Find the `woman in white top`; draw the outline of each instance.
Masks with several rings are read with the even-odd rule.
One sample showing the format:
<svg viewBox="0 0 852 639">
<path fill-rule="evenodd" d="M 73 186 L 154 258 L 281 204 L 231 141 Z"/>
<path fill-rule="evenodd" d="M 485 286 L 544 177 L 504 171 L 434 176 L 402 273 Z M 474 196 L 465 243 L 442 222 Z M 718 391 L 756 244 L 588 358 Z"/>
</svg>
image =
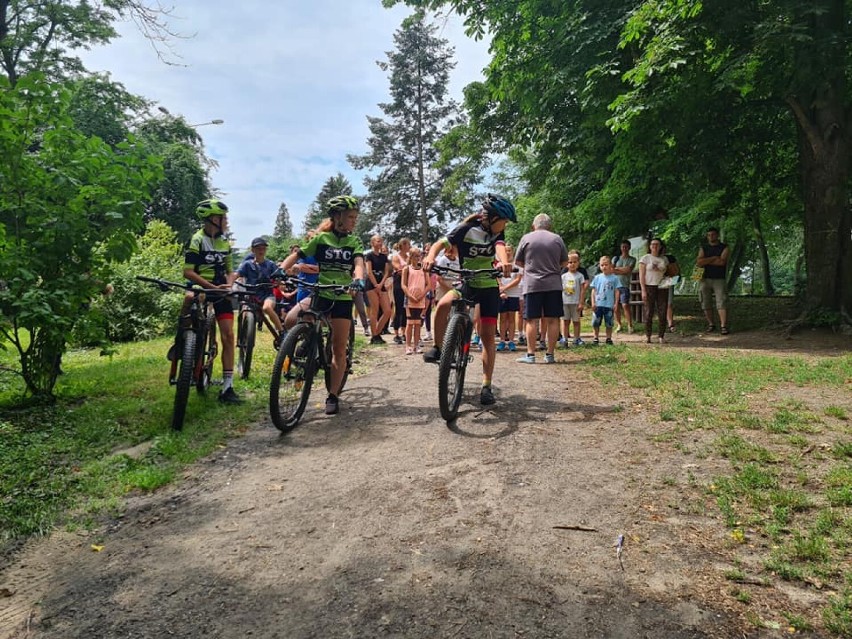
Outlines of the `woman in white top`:
<svg viewBox="0 0 852 639">
<path fill-rule="evenodd" d="M 662 244 L 659 239 L 652 239 L 649 246 L 651 252 L 639 259 L 639 277 L 642 298 L 645 310 L 645 330 L 647 343 L 651 342 L 653 323 L 653 316 L 656 308 L 658 319 L 658 337 L 660 344 L 664 343 L 664 338 L 666 330 L 666 313 L 668 298 L 668 290 L 659 286 L 665 274 L 668 263 L 667 258 L 661 254 Z"/>
</svg>

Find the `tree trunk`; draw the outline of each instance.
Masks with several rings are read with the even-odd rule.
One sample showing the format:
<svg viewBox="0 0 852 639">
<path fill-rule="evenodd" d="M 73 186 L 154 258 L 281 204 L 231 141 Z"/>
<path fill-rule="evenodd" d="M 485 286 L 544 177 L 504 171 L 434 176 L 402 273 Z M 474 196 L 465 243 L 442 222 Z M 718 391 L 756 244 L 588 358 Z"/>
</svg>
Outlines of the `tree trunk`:
<svg viewBox="0 0 852 639">
<path fill-rule="evenodd" d="M 852 309 L 852 219 L 850 215 L 848 186 L 850 149 L 842 103 L 833 86 L 827 85 L 818 90 L 807 112 L 795 100 L 787 99 L 796 117 L 799 135 L 799 156 L 804 206 L 804 241 L 807 281 L 805 296 L 806 305 L 809 310 L 819 308 L 848 314 Z"/>
<path fill-rule="evenodd" d="M 760 259 L 763 281 L 764 294 L 769 295 L 775 295 L 774 287 L 771 280 L 771 275 L 769 258 L 764 236 L 763 237 L 759 208 L 753 205 L 751 217 L 754 235 L 757 242 Z M 752 286 L 754 279 L 752 277 Z"/>
<path fill-rule="evenodd" d="M 737 241 L 733 247 L 730 247 L 729 261 L 728 262 L 729 266 L 726 284 L 726 291 L 732 292 L 742 273 L 742 269 L 747 260 L 746 249 L 746 243 L 742 241 Z"/>
</svg>

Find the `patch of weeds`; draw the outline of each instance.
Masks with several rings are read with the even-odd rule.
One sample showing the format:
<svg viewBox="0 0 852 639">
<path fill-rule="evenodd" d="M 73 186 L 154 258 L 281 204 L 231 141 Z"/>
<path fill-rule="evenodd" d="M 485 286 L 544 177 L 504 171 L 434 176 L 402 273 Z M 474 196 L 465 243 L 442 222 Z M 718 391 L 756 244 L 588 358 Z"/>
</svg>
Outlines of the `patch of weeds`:
<svg viewBox="0 0 852 639">
<path fill-rule="evenodd" d="M 825 538 L 812 532 L 806 536 L 796 531 L 791 542 L 787 545 L 789 556 L 795 560 L 805 562 L 811 562 L 822 563 L 828 561 L 831 556 L 829 547 Z"/>
<path fill-rule="evenodd" d="M 830 471 L 825 478 L 825 482 L 828 488 L 825 493 L 829 503 L 833 506 L 848 506 L 852 505 L 852 467 L 845 466 L 835 468 Z"/>
<path fill-rule="evenodd" d="M 839 459 L 843 459 L 847 458 L 852 457 L 852 442 L 838 442 L 833 446 L 832 450 L 832 454 L 835 458 Z"/>
<path fill-rule="evenodd" d="M 784 434 L 794 431 L 811 433 L 818 432 L 819 429 L 813 425 L 820 422 L 819 418 L 812 414 L 786 408 L 780 408 L 776 412 L 773 418 L 766 426 L 766 430 L 771 433 Z"/>
<path fill-rule="evenodd" d="M 813 627 L 803 616 L 784 611 L 783 610 L 781 614 L 782 614 L 791 628 L 798 632 L 809 632 L 813 631 Z"/>
<path fill-rule="evenodd" d="M 746 574 L 742 570 L 738 568 L 734 568 L 728 570 L 723 573 L 723 576 L 730 581 L 738 582 L 742 582 L 746 578 Z"/>
<path fill-rule="evenodd" d="M 732 588 L 730 592 L 735 599 L 741 603 L 748 605 L 752 599 L 751 593 L 747 590 L 739 588 Z"/>
<path fill-rule="evenodd" d="M 792 563 L 779 558 L 775 556 L 770 556 L 764 563 L 765 568 L 779 577 L 787 581 L 801 581 L 804 576 L 803 570 Z"/>
<path fill-rule="evenodd" d="M 145 491 L 152 491 L 173 481 L 175 477 L 175 469 L 170 466 L 166 467 L 162 466 L 147 466 L 133 469 L 122 474 L 121 479 L 122 483 L 126 490 L 139 489 Z"/>
<path fill-rule="evenodd" d="M 779 483 L 777 477 L 773 472 L 763 469 L 758 464 L 748 463 L 734 477 L 736 483 L 746 490 L 762 490 L 775 489 Z"/>
<path fill-rule="evenodd" d="M 670 486 L 676 486 L 677 484 L 677 479 L 671 476 L 664 476 L 661 480 L 663 485 Z"/>
<path fill-rule="evenodd" d="M 852 596 L 850 596 L 850 592 L 847 590 L 835 597 L 830 595 L 829 600 L 829 605 L 822 610 L 823 621 L 827 630 L 839 636 L 848 637 L 852 636 Z"/>
<path fill-rule="evenodd" d="M 796 448 L 801 449 L 806 449 L 809 445 L 809 440 L 803 436 L 799 434 L 792 434 L 788 439 L 789 444 Z"/>
<path fill-rule="evenodd" d="M 840 420 L 847 421 L 849 418 L 847 413 L 845 409 L 838 406 L 831 405 L 824 408 L 824 413 L 826 416 L 833 417 Z"/>
<path fill-rule="evenodd" d="M 673 441 L 677 436 L 677 431 L 672 430 L 657 434 L 651 437 L 651 441 L 658 443 L 664 443 Z"/>
<path fill-rule="evenodd" d="M 738 435 L 732 434 L 723 434 L 717 442 L 717 446 L 720 453 L 725 458 L 737 461 L 746 462 L 755 462 L 767 463 L 775 461 L 774 457 L 767 449 L 749 442 Z"/>
<path fill-rule="evenodd" d="M 798 512 L 806 510 L 812 507 L 813 505 L 808 495 L 801 491 L 786 489 L 779 489 L 771 492 L 769 497 L 770 501 L 774 508 L 781 508 L 791 512 Z"/>
<path fill-rule="evenodd" d="M 764 427 L 764 423 L 758 416 L 748 413 L 742 413 L 736 415 L 735 419 L 732 425 L 735 427 L 739 427 L 750 430 L 762 430 Z"/>
<path fill-rule="evenodd" d="M 676 421 L 677 417 L 676 413 L 673 409 L 667 408 L 663 408 L 660 413 L 660 417 L 661 421 L 666 422 L 671 422 Z"/>
</svg>

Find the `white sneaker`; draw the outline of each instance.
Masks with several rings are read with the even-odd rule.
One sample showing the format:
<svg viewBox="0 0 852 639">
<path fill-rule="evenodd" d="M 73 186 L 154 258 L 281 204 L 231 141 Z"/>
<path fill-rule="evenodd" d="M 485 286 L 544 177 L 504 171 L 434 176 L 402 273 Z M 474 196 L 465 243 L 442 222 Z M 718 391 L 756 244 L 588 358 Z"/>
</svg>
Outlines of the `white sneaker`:
<svg viewBox="0 0 852 639">
<path fill-rule="evenodd" d="M 423 339 L 423 341 L 433 341 L 433 337 L 431 332 L 426 332 L 425 336 Z"/>
</svg>

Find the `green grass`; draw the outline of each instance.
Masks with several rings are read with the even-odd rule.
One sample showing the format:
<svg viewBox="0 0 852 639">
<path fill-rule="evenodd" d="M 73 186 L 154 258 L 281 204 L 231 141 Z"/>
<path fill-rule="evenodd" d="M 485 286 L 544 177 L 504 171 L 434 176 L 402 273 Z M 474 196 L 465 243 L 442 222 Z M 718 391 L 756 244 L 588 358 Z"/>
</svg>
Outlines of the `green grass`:
<svg viewBox="0 0 852 639">
<path fill-rule="evenodd" d="M 774 615 L 777 620 L 786 619 L 789 628 L 805 631 L 821 621 L 825 628 L 838 635 L 852 637 L 852 583 L 844 583 L 841 568 L 852 562 L 852 454 L 847 411 L 835 403 L 821 409 L 808 405 L 808 388 L 845 397 L 852 374 L 852 356 L 809 358 L 723 351 L 703 352 L 676 349 L 617 348 L 583 353 L 579 366 L 584 366 L 604 384 L 624 384 L 640 391 L 651 405 L 659 406 L 659 426 L 648 439 L 673 454 L 696 455 L 693 432 L 701 430 L 712 433 L 712 445 L 703 447 L 701 456 L 727 460 L 731 469 L 702 482 L 691 476 L 684 489 L 693 491 L 684 501 L 714 499 L 716 513 L 738 543 L 727 546 L 733 554 L 740 546 L 760 555 L 764 573 L 757 578 L 770 580 L 775 578 L 797 582 L 801 588 L 816 583 L 827 592 L 845 592 L 831 601 L 825 595 L 821 620 L 808 610 L 777 610 Z M 748 605 L 756 594 L 737 587 L 729 592 L 735 599 Z M 725 574 L 726 579 L 737 583 L 746 577 L 738 568 Z M 795 398 L 784 395 L 795 386 Z"/>
<path fill-rule="evenodd" d="M 56 387 L 57 402 L 53 405 L 16 408 L 20 391 L 6 378 L 0 388 L 0 540 L 45 533 L 60 521 L 70 526 L 89 525 L 102 514 L 120 510 L 122 497 L 132 491 L 151 491 L 174 480 L 184 466 L 213 452 L 218 446 L 267 414 L 268 380 L 274 354 L 268 334 L 261 333 L 250 381 L 236 380 L 235 387 L 246 401 L 240 406 L 223 406 L 217 401 L 218 387 L 212 386 L 204 397 L 191 391 L 184 430 L 178 434 L 169 428 L 175 389 L 168 384 L 167 339 L 121 346 L 112 358 L 100 357 L 93 351 L 72 351 L 63 358 L 64 373 Z M 152 444 L 144 454 L 131 456 L 120 452 L 144 442 Z M 12 354 L 0 351 L 0 359 L 8 359 Z M 213 375 L 221 376 L 219 361 Z"/>
</svg>

